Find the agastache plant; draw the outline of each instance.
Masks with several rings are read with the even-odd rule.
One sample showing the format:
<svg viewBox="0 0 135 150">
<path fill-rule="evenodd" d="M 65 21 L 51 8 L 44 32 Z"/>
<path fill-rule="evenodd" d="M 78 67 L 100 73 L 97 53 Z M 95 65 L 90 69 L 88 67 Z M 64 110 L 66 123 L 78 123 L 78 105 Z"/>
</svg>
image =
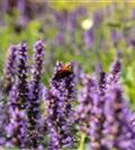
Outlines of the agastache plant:
<svg viewBox="0 0 135 150">
<path fill-rule="evenodd" d="M 106 101 L 105 97 L 108 92 L 108 88 L 109 89 L 113 87 L 113 83 L 117 84 L 120 76 L 121 69 L 121 65 L 120 60 L 117 59 L 112 65 L 110 71 L 108 75 L 106 73 L 102 72 L 100 74 L 100 78 L 99 85 L 98 89 L 99 89 L 96 95 L 96 100 L 95 98 L 92 111 L 93 113 L 93 119 L 90 123 L 90 130 L 91 148 L 94 150 L 108 150 L 108 146 L 107 148 L 106 143 L 102 142 L 104 135 L 103 131 L 104 131 L 106 119 L 107 111 L 105 114 L 105 106 L 107 102 L 107 99 Z"/>
<path fill-rule="evenodd" d="M 104 108 L 105 101 L 104 100 L 104 95 L 101 94 L 104 94 L 99 91 L 96 92 L 93 92 L 93 106 L 91 112 L 92 114 L 91 119 L 89 123 L 89 129 L 90 141 L 92 150 L 106 150 L 106 146 L 103 144 L 102 143 L 102 139 L 104 124 L 105 119 Z"/>
<path fill-rule="evenodd" d="M 24 148 L 26 147 L 27 133 L 27 116 L 25 110 L 22 110 L 18 107 L 19 103 L 18 105 L 19 100 L 18 93 L 18 86 L 16 83 L 12 88 L 9 95 L 8 110 L 9 108 L 9 123 L 6 128 L 7 136 L 7 141 L 5 145 L 7 146 L 5 147 L 10 147 L 19 146 L 20 148 Z"/>
<path fill-rule="evenodd" d="M 6 129 L 7 133 L 7 142 L 6 146 L 9 147 L 15 146 L 16 145 L 22 148 L 24 148 L 26 143 L 27 131 L 27 117 L 26 112 L 28 96 L 28 92 L 27 77 L 27 47 L 26 43 L 22 43 L 16 48 L 18 49 L 17 62 L 17 73 L 15 82 L 9 94 L 8 106 L 9 110 L 9 123 Z"/>
<path fill-rule="evenodd" d="M 76 118 L 77 122 L 79 122 L 80 129 L 83 133 L 84 132 L 89 135 L 89 123 L 91 119 L 92 114 L 93 100 L 93 93 L 97 90 L 97 86 L 95 81 L 94 79 L 90 77 L 86 77 L 83 89 L 80 91 L 79 96 L 79 103 L 81 103 L 77 106 L 76 111 Z"/>
<path fill-rule="evenodd" d="M 116 59 L 112 64 L 110 68 L 110 70 L 106 78 L 106 88 L 112 87 L 111 86 L 111 84 L 114 83 L 119 83 L 120 73 L 121 75 L 121 71 L 122 65 L 121 67 L 121 62 L 120 58 L 116 58 Z"/>
<path fill-rule="evenodd" d="M 19 84 L 15 83 L 11 90 L 9 94 L 8 107 L 9 119 L 9 123 L 7 127 L 6 126 L 7 138 L 6 147 L 10 147 L 19 146 L 21 148 L 22 148 L 26 147 L 27 131 L 27 116 L 25 110 L 20 109 L 19 104 L 20 106 L 19 99 L 18 85 Z"/>
<path fill-rule="evenodd" d="M 27 106 L 28 94 L 28 90 L 27 75 L 28 77 L 27 71 L 28 67 L 27 60 L 27 44 L 25 42 L 21 43 L 18 47 L 18 52 L 17 67 L 17 76 L 18 92 L 18 96 L 19 100 L 18 104 L 19 102 L 18 107 L 21 109 L 25 109 Z"/>
<path fill-rule="evenodd" d="M 12 86 L 15 81 L 16 64 L 17 48 L 17 46 L 13 45 L 14 46 L 10 46 L 8 49 L 7 53 L 7 57 L 4 70 L 4 76 L 3 91 L 4 91 L 8 93 L 10 90 Z"/>
<path fill-rule="evenodd" d="M 7 125 L 8 121 L 8 117 L 7 113 L 8 115 L 7 110 L 8 110 L 7 107 L 8 106 L 6 106 L 2 103 L 0 103 L 0 115 L 1 113 L 0 118 L 0 146 L 4 145 L 6 141 L 6 136 L 5 125 Z"/>
<path fill-rule="evenodd" d="M 28 108 L 28 114 L 29 124 L 28 126 L 30 141 L 29 145 L 35 148 L 38 148 L 39 144 L 39 142 L 41 139 L 40 134 L 39 132 L 41 127 L 40 126 L 41 116 L 40 107 L 42 96 L 42 92 L 41 79 L 44 55 L 44 45 L 42 41 L 40 40 L 36 42 L 34 46 L 34 64 L 32 70 L 32 77 L 31 81 L 29 85 L 30 90 Z"/>
<path fill-rule="evenodd" d="M 50 95 L 46 102 L 47 108 L 47 121 L 49 132 L 49 139 L 50 139 L 48 147 L 49 150 L 58 150 L 64 147 L 72 146 L 73 144 L 73 136 L 71 132 L 71 127 L 72 123 L 71 119 L 70 119 L 73 114 L 72 107 L 72 103 L 74 96 L 74 74 L 73 74 L 71 66 L 73 64 L 64 64 L 60 62 L 58 62 L 55 69 L 53 76 L 51 80 L 51 88 L 49 92 L 49 96 Z"/>
<path fill-rule="evenodd" d="M 100 77 L 97 89 L 98 89 L 95 94 L 95 96 L 93 92 L 93 107 L 91 111 L 92 112 L 92 116 L 90 122 L 89 121 L 90 126 L 89 131 L 90 133 L 91 147 L 93 150 L 107 150 L 107 148 L 102 142 L 103 132 L 105 120 L 105 116 L 104 109 L 105 101 L 104 97 L 106 93 L 106 73 L 104 72 L 100 72 Z"/>
<path fill-rule="evenodd" d="M 83 85 L 84 81 L 85 83 L 86 78 L 86 74 L 85 74 L 83 69 L 82 68 L 76 61 L 72 61 L 73 66 L 73 70 L 75 77 L 74 82 L 75 80 L 75 84 L 82 85 Z"/>
<path fill-rule="evenodd" d="M 106 116 L 106 120 L 104 134 L 105 134 L 104 136 L 106 140 L 105 142 L 108 149 L 112 149 L 113 148 L 123 150 L 130 149 L 132 150 L 135 145 L 135 133 L 133 129 L 132 130 L 131 122 L 129 121 L 132 115 L 132 114 L 129 109 L 127 103 L 124 101 L 121 89 L 119 86 L 119 85 L 114 84 L 113 87 L 114 88 L 109 89 L 109 90 L 106 95 L 105 100 L 106 98 L 105 110 Z"/>
<path fill-rule="evenodd" d="M 9 54 L 4 73 L 6 79 L 11 85 L 6 94 L 8 94 L 7 101 L 0 101 L 0 146 L 4 146 L 6 148 L 14 148 L 38 150 L 42 150 L 46 148 L 46 136 L 47 132 L 49 140 L 48 145 L 48 150 L 52 150 L 71 149 L 76 147 L 74 145 L 75 141 L 75 137 L 79 135 L 73 131 L 75 124 L 79 126 L 79 130 L 85 133 L 86 139 L 89 140 L 89 149 L 94 150 L 135 150 L 135 115 L 129 108 L 129 103 L 125 100 L 121 85 L 119 81 L 121 72 L 121 61 L 118 57 L 111 66 L 109 73 L 105 73 L 102 69 L 96 72 L 100 73 L 100 78 L 99 80 L 94 76 L 87 76 L 84 72 L 78 65 L 76 62 L 66 63 L 59 62 L 57 63 L 52 77 L 50 81 L 50 88 L 46 89 L 41 82 L 42 78 L 44 54 L 44 43 L 40 40 L 35 43 L 34 48 L 33 66 L 30 74 L 28 74 L 27 49 L 27 45 L 24 41 L 20 45 L 9 48 Z M 81 90 L 78 90 L 79 95 L 78 99 L 79 105 L 76 107 L 77 103 L 76 98 L 77 92 L 76 94 L 75 86 Z M 0 93 L 0 99 L 5 100 L 6 96 L 2 93 Z M 40 105 L 44 107 L 44 102 L 45 104 L 46 110 L 42 113 Z M 41 129 L 46 127 L 48 131 L 46 132 Z M 44 97 L 46 101 L 42 101 Z M 83 143 L 85 146 L 85 139 Z M 76 108 L 74 109 L 74 103 Z"/>
<path fill-rule="evenodd" d="M 91 29 L 84 31 L 83 34 L 84 43 L 86 48 L 92 48 L 92 47 L 94 43 L 94 32 L 93 31 L 95 30 L 92 29 Z"/>
</svg>

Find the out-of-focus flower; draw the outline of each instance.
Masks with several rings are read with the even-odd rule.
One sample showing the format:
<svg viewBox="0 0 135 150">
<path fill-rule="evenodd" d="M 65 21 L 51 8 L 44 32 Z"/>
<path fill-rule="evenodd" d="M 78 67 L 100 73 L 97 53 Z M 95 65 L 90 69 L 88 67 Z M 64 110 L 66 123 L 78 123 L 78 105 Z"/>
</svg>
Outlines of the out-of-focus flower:
<svg viewBox="0 0 135 150">
<path fill-rule="evenodd" d="M 90 30 L 93 26 L 93 20 L 91 19 L 86 19 L 82 21 L 81 25 L 84 30 Z"/>
<path fill-rule="evenodd" d="M 59 44 L 63 43 L 64 41 L 64 36 L 63 32 L 59 32 L 57 36 L 56 37 L 56 43 Z"/>
<path fill-rule="evenodd" d="M 132 19 L 135 19 L 135 9 L 132 9 L 131 14 Z"/>
<path fill-rule="evenodd" d="M 133 46 L 134 48 L 135 46 L 135 40 L 133 39 L 132 38 L 129 42 L 129 45 Z"/>
<path fill-rule="evenodd" d="M 85 82 L 86 78 L 86 73 L 85 75 L 84 71 L 79 64 L 75 61 L 72 62 L 73 66 L 73 71 L 75 76 L 75 80 L 74 78 L 76 84 L 84 85 L 82 84 Z"/>
<path fill-rule="evenodd" d="M 121 37 L 121 33 L 120 32 L 116 30 L 112 30 L 111 33 L 111 37 L 112 43 L 113 43 L 116 48 L 118 44 L 118 42 L 119 42 Z"/>
<path fill-rule="evenodd" d="M 94 19 L 93 23 L 94 21 L 94 26 L 96 26 L 96 27 L 100 25 L 102 23 L 103 19 L 103 13 L 100 9 L 100 11 L 96 11 L 93 16 L 93 21 Z"/>
<path fill-rule="evenodd" d="M 77 21 L 77 15 L 75 10 L 74 13 L 73 11 L 70 15 L 69 13 L 68 20 L 68 25 L 70 26 L 68 26 L 70 34 L 70 35 L 73 39 L 74 35 L 75 29 Z"/>
<path fill-rule="evenodd" d="M 85 47 L 90 48 L 92 48 L 94 41 L 94 34 L 92 28 L 91 30 L 87 30 L 83 32 L 83 36 Z"/>
<path fill-rule="evenodd" d="M 76 11 L 77 14 L 82 16 L 86 14 L 86 10 L 85 7 L 81 6 L 77 8 Z"/>
<path fill-rule="evenodd" d="M 51 80 L 51 88 L 49 92 L 48 92 L 50 96 L 48 97 L 46 102 L 47 110 L 47 121 L 49 132 L 49 136 L 50 140 L 48 148 L 50 150 L 57 150 L 61 148 L 62 148 L 62 146 L 66 147 L 74 145 L 73 144 L 73 137 L 71 131 L 71 124 L 72 126 L 71 117 L 73 114 L 72 107 L 72 101 L 74 97 L 75 92 L 74 89 L 74 76 L 71 67 L 72 67 L 71 64 L 67 65 L 65 65 L 62 63 L 58 62 L 55 69 L 53 76 Z"/>
<path fill-rule="evenodd" d="M 32 78 L 30 83 L 29 84 L 29 94 L 28 111 L 28 122 L 29 120 L 28 128 L 28 132 L 30 140 L 28 144 L 29 144 L 30 147 L 38 148 L 41 141 L 41 135 L 43 135 L 44 134 L 40 132 L 42 127 L 41 124 L 42 119 L 41 118 L 40 106 L 42 98 L 42 88 L 40 80 L 41 80 L 42 71 L 44 56 L 44 45 L 42 41 L 40 40 L 36 42 L 34 46 L 34 63 L 32 71 Z"/>
<path fill-rule="evenodd" d="M 1 4 L 2 2 L 1 6 L 3 6 L 1 8 L 3 12 L 3 13 L 7 12 L 9 8 L 9 4 L 8 0 L 7 1 L 3 0 L 2 0 Z"/>
<path fill-rule="evenodd" d="M 26 6 L 25 7 L 26 3 L 26 0 L 18 0 L 17 3 L 18 10 L 20 11 L 20 15 L 24 15 Z"/>
<path fill-rule="evenodd" d="M 60 39 L 58 37 L 62 37 L 62 38 L 64 42 L 66 29 L 67 19 L 67 13 L 68 12 L 64 11 L 61 13 L 55 12 L 54 15 L 56 20 L 57 26 L 58 24 L 58 29 L 59 31 L 57 36 L 56 35 L 56 39 L 60 42 L 58 39 Z"/>
</svg>

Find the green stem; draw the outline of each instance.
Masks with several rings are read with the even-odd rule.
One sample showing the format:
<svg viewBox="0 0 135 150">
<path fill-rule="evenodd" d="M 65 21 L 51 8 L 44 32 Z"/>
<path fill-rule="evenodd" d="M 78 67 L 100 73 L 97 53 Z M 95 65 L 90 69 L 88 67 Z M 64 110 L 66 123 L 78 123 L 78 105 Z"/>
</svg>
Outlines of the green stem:
<svg viewBox="0 0 135 150">
<path fill-rule="evenodd" d="M 81 139 L 80 144 L 78 150 L 84 150 L 85 146 L 85 142 L 86 134 L 82 133 L 81 134 Z"/>
</svg>

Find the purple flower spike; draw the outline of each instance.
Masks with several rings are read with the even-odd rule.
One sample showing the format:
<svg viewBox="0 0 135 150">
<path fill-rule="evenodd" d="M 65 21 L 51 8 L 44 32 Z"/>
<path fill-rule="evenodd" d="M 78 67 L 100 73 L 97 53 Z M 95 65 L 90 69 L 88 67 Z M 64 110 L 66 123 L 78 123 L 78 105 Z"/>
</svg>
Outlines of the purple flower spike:
<svg viewBox="0 0 135 150">
<path fill-rule="evenodd" d="M 5 144 L 6 140 L 6 136 L 5 125 L 9 124 L 8 123 L 8 118 L 9 116 L 7 114 L 7 109 L 8 111 L 7 107 L 8 106 L 6 106 L 2 103 L 0 103 L 0 146 L 6 145 Z"/>
<path fill-rule="evenodd" d="M 17 54 L 16 56 L 17 51 L 17 47 L 15 46 L 11 46 L 8 48 L 7 57 L 7 58 L 4 70 L 4 83 L 3 87 L 4 86 L 3 88 L 5 89 L 2 89 L 8 93 L 9 90 L 11 89 L 12 85 L 15 81 L 16 66 L 16 58 Z"/>
<path fill-rule="evenodd" d="M 18 89 L 18 84 L 15 84 L 12 88 L 10 92 L 8 105 L 9 111 L 9 123 L 7 127 L 6 128 L 7 136 L 7 140 L 6 147 L 20 146 L 18 147 L 23 148 L 27 147 L 26 146 L 27 136 L 27 116 L 24 110 L 20 110 L 18 106 L 19 104 L 19 98 L 18 100 L 19 96 Z"/>
<path fill-rule="evenodd" d="M 119 32 L 115 30 L 112 30 L 111 33 L 111 37 L 112 43 L 113 43 L 116 48 L 118 44 L 118 43 L 120 40 L 121 36 Z"/>
<path fill-rule="evenodd" d="M 89 124 L 89 132 L 91 144 L 91 149 L 94 150 L 107 150 L 107 149 L 104 143 L 102 143 L 103 133 L 105 119 L 104 108 L 105 101 L 104 100 L 104 91 L 98 91 L 100 92 L 96 91 L 98 92 L 93 92 L 93 106 L 91 112 L 91 118 Z"/>
<path fill-rule="evenodd" d="M 75 9 L 75 11 L 69 14 L 68 17 L 68 25 L 70 26 L 68 26 L 70 34 L 70 37 L 74 38 L 75 30 L 75 29 L 77 22 L 77 12 Z"/>
<path fill-rule="evenodd" d="M 102 10 L 98 10 L 100 11 L 96 11 L 93 16 L 94 24 L 97 28 L 103 21 L 103 14 Z"/>
<path fill-rule="evenodd" d="M 9 94 L 8 106 L 9 108 L 9 123 L 6 129 L 7 133 L 7 138 L 8 140 L 6 144 L 7 147 L 19 146 L 21 148 L 28 147 L 26 146 L 27 128 L 27 119 L 26 110 L 25 110 L 27 106 L 28 94 L 27 75 L 27 47 L 26 43 L 22 43 L 18 46 L 17 65 L 17 76 L 16 81 L 13 86 Z"/>
<path fill-rule="evenodd" d="M 84 31 L 83 35 L 84 41 L 86 48 L 92 48 L 92 47 L 94 43 L 94 34 L 92 29 Z"/>
<path fill-rule="evenodd" d="M 34 46 L 34 59 L 33 57 L 34 61 L 34 64 L 32 72 L 33 76 L 32 81 L 35 81 L 40 82 L 42 71 L 43 62 L 44 56 L 44 45 L 42 41 L 40 40 L 36 42 Z"/>
<path fill-rule="evenodd" d="M 81 131 L 86 133 L 89 134 L 89 123 L 91 119 L 92 112 L 93 102 L 93 97 L 95 94 L 96 91 L 97 93 L 97 86 L 95 80 L 89 77 L 88 76 L 86 80 L 85 78 L 86 81 L 84 85 L 84 87 L 80 93 L 79 98 L 78 98 L 80 103 L 78 107 L 76 109 L 76 115 L 77 123 L 79 120 L 80 128 Z"/>
<path fill-rule="evenodd" d="M 75 61 L 72 62 L 73 66 L 73 69 L 75 77 L 75 83 L 78 84 L 83 85 L 84 81 L 85 83 L 86 77 L 86 73 L 85 75 L 84 71 L 79 64 Z"/>
<path fill-rule="evenodd" d="M 19 104 L 20 102 L 19 107 L 19 108 L 23 109 L 26 108 L 28 96 L 28 91 L 27 76 L 27 68 L 28 68 L 27 64 L 28 66 L 27 61 L 27 44 L 25 43 L 21 43 L 18 47 L 19 51 L 18 49 L 18 61 L 17 74 L 18 90 Z"/>
<path fill-rule="evenodd" d="M 110 85 L 113 83 L 118 83 L 119 81 L 120 76 L 121 72 L 122 64 L 121 66 L 121 62 L 118 57 L 113 63 L 111 66 L 110 71 L 107 77 L 107 86 L 110 87 L 114 87 Z"/>
<path fill-rule="evenodd" d="M 68 147 L 73 145 L 73 137 L 71 131 L 71 124 L 72 126 L 71 118 L 72 114 L 73 116 L 72 105 L 72 100 L 73 102 L 75 92 L 74 91 L 74 75 L 72 71 L 72 64 L 65 64 L 58 62 L 55 69 L 53 76 L 51 80 L 51 88 L 49 92 L 48 92 L 50 96 L 48 96 L 46 104 L 47 106 L 47 121 L 49 132 L 49 136 L 50 140 L 48 148 L 50 150 L 58 150 L 63 147 L 61 146 Z"/>
<path fill-rule="evenodd" d="M 108 90 L 108 91 L 105 98 L 106 100 L 105 108 L 106 120 L 104 127 L 105 128 L 104 132 L 104 136 L 106 140 L 104 142 L 108 148 L 108 149 L 112 149 L 113 148 L 125 150 L 130 149 L 132 150 L 132 147 L 135 147 L 135 133 L 130 123 L 130 119 L 132 116 L 130 111 L 129 111 L 127 103 L 125 103 L 124 99 L 123 101 L 122 92 L 119 86 L 119 85 L 115 84 L 111 86 L 113 86 L 113 89 Z"/>
<path fill-rule="evenodd" d="M 39 131 L 41 127 L 40 126 L 41 116 L 40 107 L 42 96 L 42 88 L 40 80 L 41 80 L 42 69 L 44 56 L 44 46 L 42 41 L 40 40 L 36 42 L 34 46 L 34 63 L 32 73 L 32 78 L 29 86 L 30 92 L 29 98 L 28 111 L 29 127 L 28 126 L 30 141 L 29 143 L 31 148 L 32 147 L 37 148 L 39 146 L 39 142 L 41 139 Z"/>
<path fill-rule="evenodd" d="M 99 85 L 99 89 L 101 96 L 104 96 L 106 91 L 106 73 L 105 72 L 101 72 L 100 75 Z"/>
</svg>

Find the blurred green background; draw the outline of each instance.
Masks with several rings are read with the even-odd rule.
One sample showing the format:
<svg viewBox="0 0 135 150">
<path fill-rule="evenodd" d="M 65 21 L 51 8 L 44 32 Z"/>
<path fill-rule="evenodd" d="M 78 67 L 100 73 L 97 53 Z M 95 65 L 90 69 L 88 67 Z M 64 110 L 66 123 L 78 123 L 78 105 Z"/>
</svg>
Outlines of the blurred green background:
<svg viewBox="0 0 135 150">
<path fill-rule="evenodd" d="M 108 71 L 111 63 L 113 61 L 117 54 L 121 55 L 123 67 L 121 80 L 126 94 L 125 95 L 130 101 L 133 109 L 135 109 L 135 39 L 135 2 L 118 0 L 120 1 L 100 1 L 96 2 L 92 1 L 59 0 L 52 1 L 34 0 L 35 1 L 29 0 L 0 0 L 0 72 L 1 78 L 3 73 L 3 69 L 5 61 L 7 49 L 10 45 L 20 43 L 21 41 L 25 41 L 28 43 L 29 53 L 29 57 L 31 58 L 33 46 L 36 40 L 41 39 L 45 42 L 46 46 L 44 71 L 43 82 L 46 84 L 48 84 L 50 78 L 54 67 L 57 60 L 60 60 L 66 62 L 74 60 L 77 61 L 86 73 L 92 74 L 92 72 L 98 72 L 98 66 L 102 66 L 104 71 Z"/>
</svg>

